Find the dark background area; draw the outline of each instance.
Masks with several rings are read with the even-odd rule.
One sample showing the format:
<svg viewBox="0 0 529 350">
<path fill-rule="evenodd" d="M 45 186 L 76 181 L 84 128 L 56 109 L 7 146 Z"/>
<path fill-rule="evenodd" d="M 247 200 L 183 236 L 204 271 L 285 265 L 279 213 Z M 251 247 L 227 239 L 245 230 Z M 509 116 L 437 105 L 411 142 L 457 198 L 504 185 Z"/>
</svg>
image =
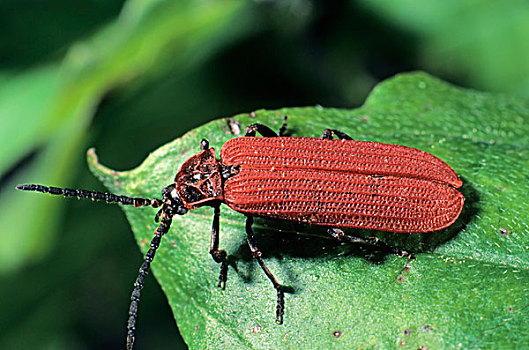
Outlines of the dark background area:
<svg viewBox="0 0 529 350">
<path fill-rule="evenodd" d="M 107 67 L 92 76 L 111 75 L 116 66 L 104 62 L 115 62 L 105 55 L 132 12 L 144 13 L 129 41 L 156 25 L 157 13 L 136 1 L 5 1 L 0 2 L 0 122 L 5 136 L 0 138 L 0 147 L 11 152 L 3 156 L 0 196 L 1 253 L 0 266 L 0 348 L 97 349 L 123 347 L 129 297 L 141 256 L 120 208 L 86 201 L 45 199 L 37 210 L 30 206 L 31 195 L 12 192 L 15 183 L 55 181 L 50 185 L 105 190 L 87 170 L 84 153 L 88 147 L 96 147 L 101 163 L 123 170 L 136 167 L 152 150 L 208 121 L 262 108 L 321 105 L 330 107 L 353 108 L 361 105 L 375 84 L 400 72 L 423 70 L 463 87 L 529 96 L 529 5 L 521 0 L 498 5 L 491 1 L 422 2 L 412 9 L 398 2 L 364 1 L 261 1 L 237 3 L 228 23 L 212 31 L 214 40 L 193 35 L 193 28 L 161 47 L 149 63 L 98 86 L 89 106 L 71 108 L 77 112 L 60 119 L 60 113 L 76 100 L 70 97 L 65 103 L 52 94 L 42 102 L 23 97 L 36 86 L 90 86 L 91 67 Z M 185 346 L 178 333 L 164 295 L 150 276 L 143 291 L 137 334 L 139 348 L 164 349 Z M 163 0 L 151 3 L 166 13 L 201 14 L 206 2 L 182 1 L 181 11 L 173 5 L 165 12 Z M 52 158 L 42 160 L 54 148 L 71 149 L 59 168 Z M 35 126 L 23 148 L 16 143 L 18 136 Z M 77 136 L 73 142 L 56 143 L 73 129 Z M 51 71 L 45 80 L 39 80 L 43 69 Z M 83 55 L 99 57 L 97 61 L 83 60 Z M 147 39 L 154 43 L 164 31 Z M 104 47 L 100 56 L 90 50 Z M 43 168 L 31 168 L 40 160 Z M 45 96 L 38 91 L 29 96 Z M 124 50 L 123 59 L 131 55 Z"/>
</svg>

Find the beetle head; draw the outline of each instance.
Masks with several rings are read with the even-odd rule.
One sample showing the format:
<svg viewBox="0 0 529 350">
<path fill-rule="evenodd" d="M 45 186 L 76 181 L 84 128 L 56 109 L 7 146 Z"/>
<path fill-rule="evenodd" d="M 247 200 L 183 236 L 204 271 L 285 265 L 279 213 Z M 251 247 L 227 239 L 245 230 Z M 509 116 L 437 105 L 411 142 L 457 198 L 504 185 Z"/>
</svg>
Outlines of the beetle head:
<svg viewBox="0 0 529 350">
<path fill-rule="evenodd" d="M 216 159 L 214 149 L 208 148 L 194 155 L 184 162 L 175 177 L 175 184 L 177 193 L 179 198 L 187 209 L 193 209 L 212 201 L 217 200 L 222 200 L 223 195 L 222 190 L 222 182 L 220 166 Z"/>
</svg>

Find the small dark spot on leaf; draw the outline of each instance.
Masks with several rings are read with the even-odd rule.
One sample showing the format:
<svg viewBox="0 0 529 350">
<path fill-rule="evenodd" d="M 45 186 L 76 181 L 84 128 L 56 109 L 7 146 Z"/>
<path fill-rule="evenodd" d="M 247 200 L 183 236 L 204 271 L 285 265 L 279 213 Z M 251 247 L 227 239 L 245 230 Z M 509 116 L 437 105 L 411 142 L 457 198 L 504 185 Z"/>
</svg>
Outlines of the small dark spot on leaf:
<svg viewBox="0 0 529 350">
<path fill-rule="evenodd" d="M 342 334 L 343 333 L 339 330 L 337 330 L 333 332 L 333 336 L 336 338 L 339 338 Z"/>
<path fill-rule="evenodd" d="M 507 231 L 506 229 L 502 228 L 499 229 L 500 234 L 506 236 L 512 234 L 512 231 Z"/>
<path fill-rule="evenodd" d="M 254 334 L 256 334 L 260 333 L 263 329 L 264 328 L 260 325 L 256 326 L 255 326 L 251 328 L 251 332 Z"/>
<path fill-rule="evenodd" d="M 425 332 L 429 332 L 433 330 L 433 329 L 431 325 L 424 325 L 426 326 L 422 327 L 422 331 Z"/>
<path fill-rule="evenodd" d="M 411 332 L 411 328 L 406 328 L 408 329 L 405 329 L 404 333 L 405 335 L 409 335 Z"/>
</svg>

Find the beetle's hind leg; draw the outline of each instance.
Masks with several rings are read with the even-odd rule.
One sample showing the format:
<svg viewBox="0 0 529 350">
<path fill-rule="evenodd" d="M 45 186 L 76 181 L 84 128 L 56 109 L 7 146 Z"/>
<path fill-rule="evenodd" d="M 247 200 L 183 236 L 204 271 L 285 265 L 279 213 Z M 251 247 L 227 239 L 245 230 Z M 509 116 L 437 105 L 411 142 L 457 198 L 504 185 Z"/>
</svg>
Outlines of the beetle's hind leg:
<svg viewBox="0 0 529 350">
<path fill-rule="evenodd" d="M 287 127 L 287 122 L 288 116 L 284 116 L 283 123 L 278 132 L 278 133 L 274 132 L 271 128 L 265 125 L 260 123 L 255 123 L 250 125 L 246 128 L 245 137 L 252 137 L 256 136 L 256 132 L 260 134 L 264 137 L 279 137 L 283 136 L 286 131 Z"/>
<path fill-rule="evenodd" d="M 277 293 L 276 318 L 276 323 L 282 324 L 283 320 L 284 310 L 284 292 L 283 287 L 278 281 L 265 264 L 262 258 L 262 253 L 256 245 L 254 234 L 252 228 L 253 221 L 253 217 L 248 215 L 246 222 L 246 231 L 248 244 L 252 253 L 253 258 L 255 258 L 265 273 L 272 283 Z"/>
<path fill-rule="evenodd" d="M 411 254 L 411 253 L 401 249 L 391 246 L 387 244 L 375 237 L 358 237 L 347 235 L 340 229 L 334 227 L 330 227 L 327 231 L 332 237 L 342 242 L 366 244 L 374 246 L 379 249 L 396 255 L 400 257 L 406 256 L 410 261 L 416 258 Z"/>
<path fill-rule="evenodd" d="M 221 265 L 218 283 L 218 287 L 224 289 L 227 279 L 228 266 L 227 263 L 227 252 L 224 250 L 219 250 L 219 233 L 220 203 L 213 205 L 214 211 L 214 215 L 212 227 L 211 240 L 210 249 L 209 253 L 210 253 L 215 262 L 220 263 Z"/>
<path fill-rule="evenodd" d="M 354 139 L 347 134 L 338 130 L 330 129 L 325 129 L 322 134 L 321 137 L 323 140 L 329 140 L 333 139 L 334 136 L 338 137 L 340 139 L 348 140 L 352 140 Z"/>
</svg>

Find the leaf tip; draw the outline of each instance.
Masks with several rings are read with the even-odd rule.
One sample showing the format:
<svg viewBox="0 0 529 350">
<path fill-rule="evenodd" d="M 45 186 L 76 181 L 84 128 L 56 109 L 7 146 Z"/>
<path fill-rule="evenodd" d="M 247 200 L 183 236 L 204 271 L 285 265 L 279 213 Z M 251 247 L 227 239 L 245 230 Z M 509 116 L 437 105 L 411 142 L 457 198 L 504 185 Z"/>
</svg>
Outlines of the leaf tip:
<svg viewBox="0 0 529 350">
<path fill-rule="evenodd" d="M 94 147 L 92 147 L 87 150 L 87 160 L 89 164 L 91 163 L 98 164 L 98 158 Z"/>
<path fill-rule="evenodd" d="M 119 174 L 119 172 L 113 170 L 99 163 L 98 157 L 96 153 L 95 148 L 91 148 L 87 150 L 87 161 L 90 171 L 104 183 L 107 184 L 107 179 L 110 178 L 115 179 Z"/>
</svg>

